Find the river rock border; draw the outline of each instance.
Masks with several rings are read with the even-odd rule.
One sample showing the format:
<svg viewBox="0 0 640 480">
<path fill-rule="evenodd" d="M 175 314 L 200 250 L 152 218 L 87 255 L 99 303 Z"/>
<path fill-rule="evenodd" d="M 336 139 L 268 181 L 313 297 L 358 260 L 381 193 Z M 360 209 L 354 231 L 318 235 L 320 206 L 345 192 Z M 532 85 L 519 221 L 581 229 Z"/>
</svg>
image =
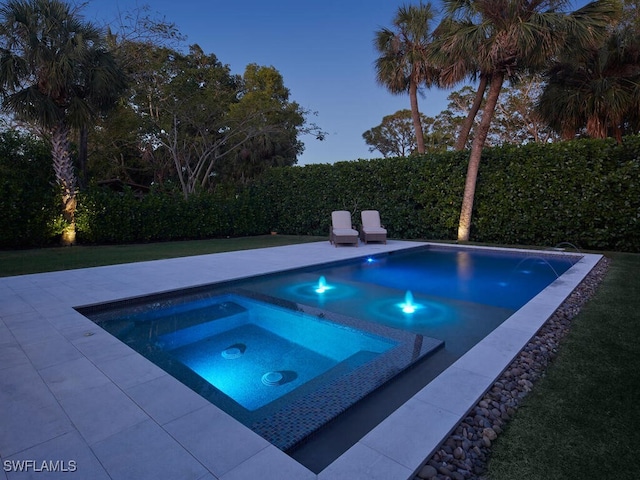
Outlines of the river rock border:
<svg viewBox="0 0 640 480">
<path fill-rule="evenodd" d="M 586 277 L 547 321 L 496 381 L 483 397 L 472 409 L 417 473 L 413 480 L 464 480 L 482 477 L 487 471 L 487 462 L 492 444 L 503 430 L 504 426 L 514 415 L 523 398 L 531 391 L 536 380 L 544 375 L 550 362 L 555 358 L 562 341 L 569 331 L 572 319 L 578 314 L 584 304 L 593 296 L 608 270 L 610 260 L 604 256 Z"/>
</svg>

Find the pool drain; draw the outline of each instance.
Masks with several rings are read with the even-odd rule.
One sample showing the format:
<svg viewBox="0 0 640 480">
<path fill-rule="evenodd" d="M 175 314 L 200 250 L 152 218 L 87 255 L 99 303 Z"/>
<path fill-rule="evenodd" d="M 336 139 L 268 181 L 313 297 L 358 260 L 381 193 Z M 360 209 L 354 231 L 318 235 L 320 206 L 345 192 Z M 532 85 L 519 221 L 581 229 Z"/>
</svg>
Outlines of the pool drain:
<svg viewBox="0 0 640 480">
<path fill-rule="evenodd" d="M 230 346 L 221 352 L 222 357 L 226 359 L 235 359 L 241 357 L 246 349 L 246 346 L 243 344 L 236 344 Z"/>
<path fill-rule="evenodd" d="M 284 378 L 283 374 L 279 372 L 275 371 L 271 371 L 264 374 L 261 379 L 263 384 L 267 386 L 275 386 L 280 385 Z"/>
</svg>

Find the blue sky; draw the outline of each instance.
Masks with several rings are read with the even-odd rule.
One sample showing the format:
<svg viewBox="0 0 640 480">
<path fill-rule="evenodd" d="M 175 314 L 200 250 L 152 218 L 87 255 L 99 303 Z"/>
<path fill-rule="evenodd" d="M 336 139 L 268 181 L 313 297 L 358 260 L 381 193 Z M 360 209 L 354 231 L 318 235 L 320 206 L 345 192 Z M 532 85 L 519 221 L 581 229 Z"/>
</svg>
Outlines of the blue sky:
<svg viewBox="0 0 640 480">
<path fill-rule="evenodd" d="M 377 55 L 373 44 L 374 32 L 382 27 L 390 27 L 393 18 L 402 1 L 370 0 L 366 2 L 327 0 L 313 2 L 302 0 L 222 0 L 116 0 L 112 2 L 89 0 L 88 5 L 81 10 L 87 20 L 102 24 L 115 19 L 118 11 L 123 13 L 144 5 L 170 22 L 174 22 L 181 33 L 187 36 L 187 44 L 198 43 L 206 53 L 214 53 L 222 63 L 229 65 L 233 73 L 241 74 L 249 63 L 274 67 L 281 73 L 294 101 L 318 115 L 308 117 L 329 134 L 323 142 L 304 136 L 305 151 L 299 158 L 299 165 L 381 157 L 378 152 L 370 152 L 361 134 L 379 124 L 384 116 L 409 107 L 408 95 L 394 96 L 376 83 L 373 64 Z M 434 116 L 446 107 L 446 94 L 433 90 L 420 99 L 421 112 Z"/>
<path fill-rule="evenodd" d="M 378 152 L 370 152 L 361 134 L 379 124 L 384 116 L 409 107 L 408 95 L 393 96 L 375 82 L 374 63 L 377 56 L 373 43 L 374 32 L 383 27 L 391 27 L 398 6 L 419 1 L 373 0 L 362 2 L 351 0 L 324 0 L 312 2 L 307 0 L 151 0 L 146 2 L 142 0 L 90 0 L 82 12 L 87 20 L 102 24 L 112 21 L 119 12 L 124 13 L 145 5 L 150 6 L 150 12 L 176 24 L 179 31 L 187 37 L 186 44 L 198 43 L 206 53 L 214 53 L 222 63 L 229 65 L 233 73 L 242 74 L 249 63 L 275 67 L 282 75 L 291 93 L 290 99 L 299 103 L 303 108 L 316 112 L 310 119 L 329 134 L 323 142 L 304 136 L 305 151 L 299 158 L 299 165 L 381 157 Z M 426 91 L 419 100 L 421 113 L 434 117 L 446 107 L 449 92 L 433 89 Z M 437 10 L 441 2 L 431 1 Z"/>
</svg>

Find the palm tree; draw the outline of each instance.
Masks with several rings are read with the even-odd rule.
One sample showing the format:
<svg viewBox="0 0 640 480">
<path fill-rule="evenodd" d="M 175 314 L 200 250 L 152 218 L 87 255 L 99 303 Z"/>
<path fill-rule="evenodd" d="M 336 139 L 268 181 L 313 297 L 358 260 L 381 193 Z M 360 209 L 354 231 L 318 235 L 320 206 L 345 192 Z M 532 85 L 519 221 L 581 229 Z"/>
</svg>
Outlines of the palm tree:
<svg viewBox="0 0 640 480">
<path fill-rule="evenodd" d="M 566 139 L 574 138 L 578 131 L 584 130 L 589 137 L 596 138 L 614 137 L 620 143 L 623 135 L 636 133 L 640 128 L 640 41 L 637 35 L 628 27 L 612 33 L 606 43 L 600 47 L 577 52 L 569 48 L 556 63 L 552 65 L 547 74 L 548 83 L 537 104 L 537 109 L 548 123 Z"/>
<path fill-rule="evenodd" d="M 532 73 L 542 70 L 550 58 L 554 57 L 569 36 L 581 46 L 587 47 L 599 43 L 612 19 L 618 14 L 617 3 L 613 0 L 596 1 L 569 15 L 559 10 L 570 2 L 566 0 L 450 0 L 444 0 L 444 9 L 449 17 L 464 19 L 457 30 L 450 30 L 442 40 L 441 47 L 450 58 L 458 58 L 473 54 L 480 71 L 490 75 L 485 105 L 471 148 L 458 230 L 458 241 L 468 241 L 479 166 L 482 152 L 503 83 L 508 78 L 515 78 L 521 73 Z"/>
<path fill-rule="evenodd" d="M 10 0 L 0 8 L 0 89 L 3 110 L 38 128 L 41 134 L 50 139 L 53 165 L 57 182 L 61 190 L 63 216 L 67 225 L 62 237 L 62 243 L 68 245 L 75 243 L 75 214 L 77 198 L 77 180 L 71 155 L 70 131 L 88 126 L 100 110 L 113 103 L 123 84 L 122 76 L 112 57 L 104 46 L 102 32 L 92 24 L 84 21 L 76 9 L 58 0 Z"/>
<path fill-rule="evenodd" d="M 464 150 L 476 117 L 481 107 L 490 77 L 490 72 L 483 72 L 477 62 L 474 49 L 466 54 L 451 58 L 443 44 L 444 40 L 448 38 L 465 28 L 465 23 L 471 23 L 472 19 L 460 19 L 446 16 L 434 32 L 434 36 L 429 53 L 429 61 L 436 65 L 440 65 L 439 85 L 443 87 L 451 87 L 466 79 L 478 83 L 474 100 L 460 128 L 454 149 L 457 151 Z"/>
<path fill-rule="evenodd" d="M 425 4 L 421 3 L 417 6 L 400 6 L 393 22 L 395 30 L 384 28 L 375 33 L 375 47 L 380 54 L 375 63 L 377 81 L 392 93 L 397 94 L 409 93 L 412 116 L 416 139 L 418 153 L 425 153 L 425 148 L 423 133 L 418 105 L 418 88 L 423 82 L 428 88 L 434 84 L 438 76 L 438 70 L 427 63 L 427 55 L 430 38 L 430 25 L 434 18 L 434 14 L 430 3 Z"/>
</svg>

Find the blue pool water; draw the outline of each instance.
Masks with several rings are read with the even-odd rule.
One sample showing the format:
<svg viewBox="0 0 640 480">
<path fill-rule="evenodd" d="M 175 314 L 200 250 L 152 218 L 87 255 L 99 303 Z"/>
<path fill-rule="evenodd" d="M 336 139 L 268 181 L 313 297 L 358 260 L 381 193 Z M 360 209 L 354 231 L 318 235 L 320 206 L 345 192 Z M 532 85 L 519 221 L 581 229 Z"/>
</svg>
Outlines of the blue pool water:
<svg viewBox="0 0 640 480">
<path fill-rule="evenodd" d="M 90 319 L 285 451 L 412 365 L 434 362 L 439 370 L 451 364 L 579 260 L 579 256 L 502 252 L 474 249 L 431 246 L 239 280 L 78 309 Z"/>
<path fill-rule="evenodd" d="M 242 282 L 243 288 L 320 309 L 356 317 L 375 323 L 443 340 L 447 350 L 459 357 L 555 280 L 579 260 L 580 256 L 563 256 L 544 254 L 519 253 L 447 247 L 430 247 L 360 259 L 336 264 L 259 277 Z M 417 307 L 412 314 L 405 314 L 401 308 L 409 291 Z M 321 278 L 327 288 L 321 294 L 316 291 Z"/>
<path fill-rule="evenodd" d="M 205 380 L 248 410 L 255 411 L 346 362 L 354 369 L 396 345 L 394 341 L 325 321 L 321 319 L 235 295 L 225 295 L 188 303 L 206 311 L 206 306 L 217 309 L 224 308 L 233 313 L 228 316 L 220 317 L 158 336 L 154 342 L 156 346 L 191 369 Z M 165 317 L 172 315 L 176 309 L 170 306 L 164 309 Z M 162 317 L 156 309 L 153 316 L 156 320 Z M 184 317 L 184 304 L 180 308 Z"/>
<path fill-rule="evenodd" d="M 217 288 L 206 287 L 83 308 L 79 311 L 207 399 L 284 450 L 295 444 L 411 365 L 442 347 L 443 341 L 379 326 L 375 328 L 357 319 L 322 312 L 306 313 L 296 306 L 271 297 L 262 297 L 234 288 L 219 292 Z"/>
</svg>

